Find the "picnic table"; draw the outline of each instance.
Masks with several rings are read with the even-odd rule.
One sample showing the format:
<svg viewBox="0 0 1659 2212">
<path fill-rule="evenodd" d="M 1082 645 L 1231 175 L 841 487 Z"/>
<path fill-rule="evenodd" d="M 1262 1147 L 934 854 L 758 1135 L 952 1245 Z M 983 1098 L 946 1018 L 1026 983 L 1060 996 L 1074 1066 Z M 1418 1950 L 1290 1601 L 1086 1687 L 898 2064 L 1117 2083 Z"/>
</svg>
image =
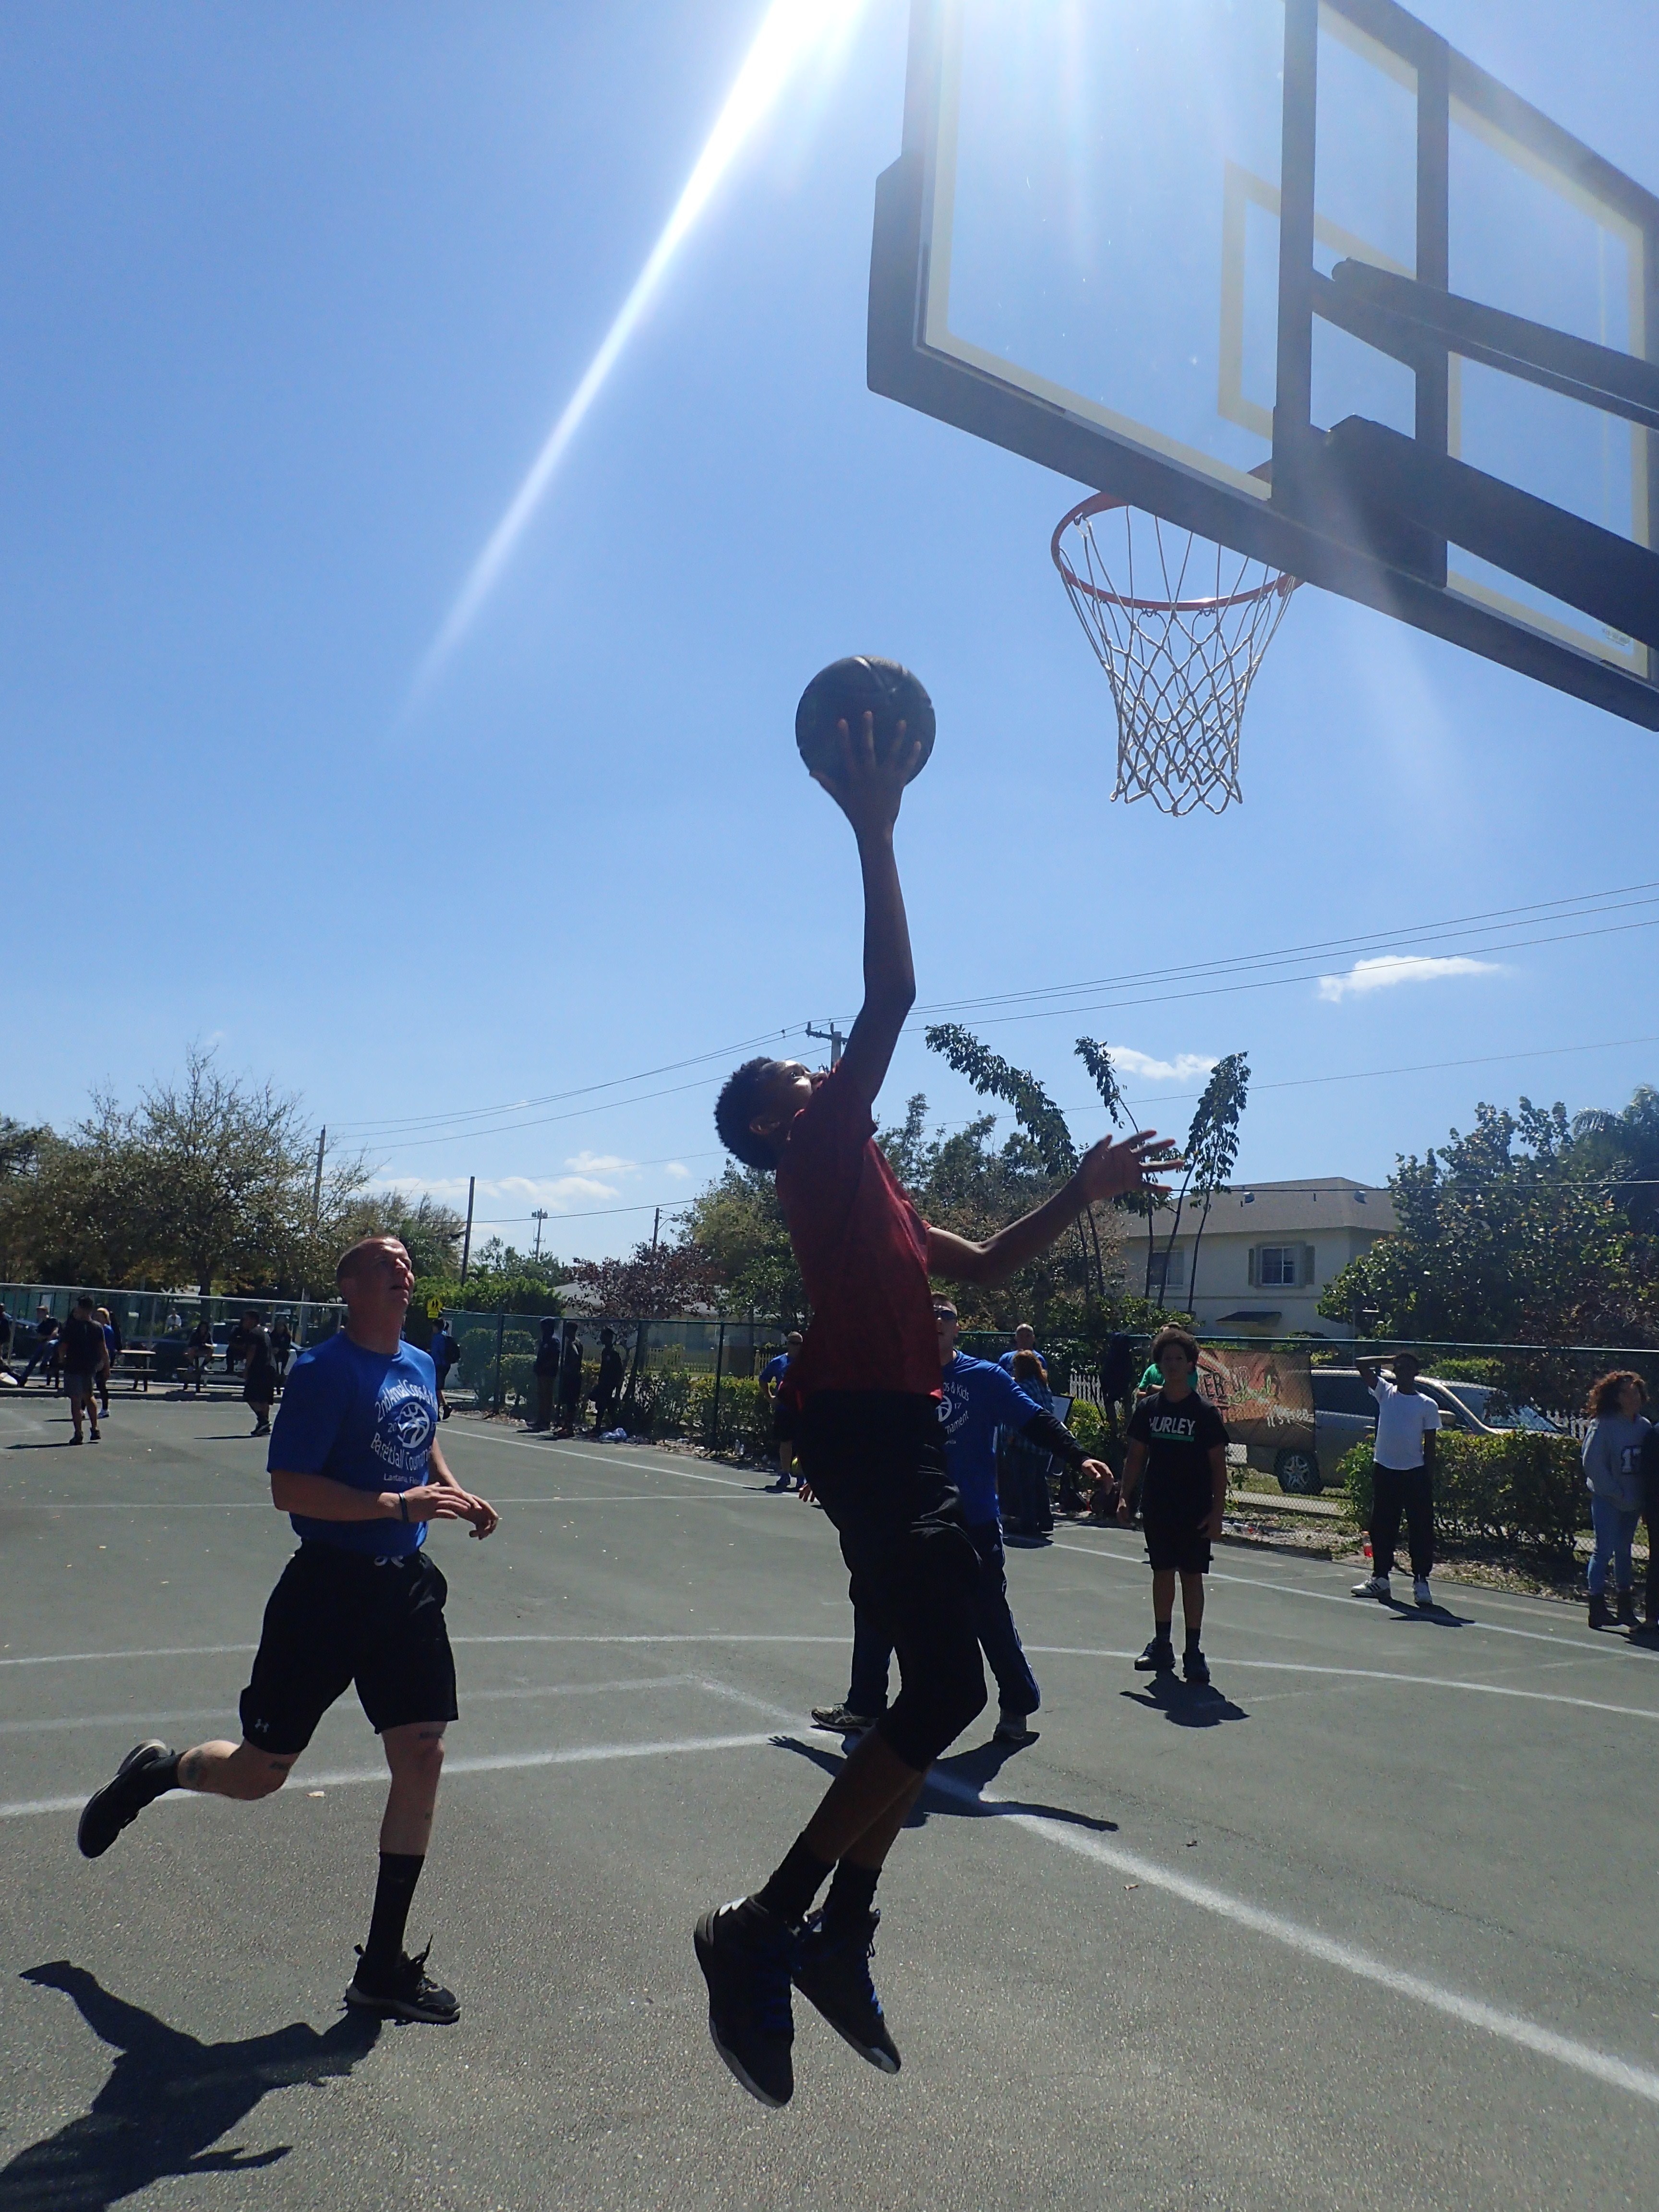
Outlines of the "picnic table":
<svg viewBox="0 0 1659 2212">
<path fill-rule="evenodd" d="M 115 1361 L 116 1370 L 125 1369 L 130 1377 L 134 1395 L 141 1389 L 148 1395 L 151 1377 L 155 1370 L 156 1354 L 153 1348 L 135 1346 L 124 1347 Z"/>
</svg>

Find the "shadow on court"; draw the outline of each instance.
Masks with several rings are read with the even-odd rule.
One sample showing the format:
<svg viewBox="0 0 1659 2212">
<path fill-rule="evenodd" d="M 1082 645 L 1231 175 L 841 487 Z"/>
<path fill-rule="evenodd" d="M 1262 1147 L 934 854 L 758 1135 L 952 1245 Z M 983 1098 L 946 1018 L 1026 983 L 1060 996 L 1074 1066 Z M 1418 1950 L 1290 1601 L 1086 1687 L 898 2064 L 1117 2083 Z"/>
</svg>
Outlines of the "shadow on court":
<svg viewBox="0 0 1659 2212">
<path fill-rule="evenodd" d="M 216 2172 L 234 2173 L 276 2164 L 289 2154 L 290 2144 L 252 2153 L 237 2145 L 216 2153 L 209 2147 L 248 2117 L 270 2091 L 345 2076 L 376 2043 L 382 2022 L 352 2012 L 322 2035 L 303 2022 L 238 2042 L 205 2044 L 105 1990 L 92 1973 L 63 1960 L 27 1970 L 21 1978 L 69 1995 L 94 2033 L 117 2052 L 110 2075 L 89 2111 L 17 2154 L 0 2172 L 0 2212 L 100 2212 L 164 2178 Z"/>
<path fill-rule="evenodd" d="M 1124 1690 L 1121 1693 L 1127 1700 L 1147 1709 L 1159 1711 L 1174 1725 L 1191 1729 L 1202 1729 L 1249 1718 L 1250 1714 L 1212 1686 L 1190 1686 L 1167 1675 L 1157 1675 L 1143 1688 Z"/>
<path fill-rule="evenodd" d="M 927 1784 L 905 1824 L 907 1829 L 925 1826 L 930 1816 L 941 1815 L 991 1818 L 1028 1813 L 1098 1832 L 1116 1832 L 1116 1822 L 1040 1802 L 1003 1797 L 988 1802 L 981 1797 L 985 1787 L 994 1779 L 1009 1758 L 1018 1756 L 1020 1747 L 989 1743 L 938 1761 L 929 1773 Z M 823 1747 L 781 1735 L 772 1739 L 777 1747 L 798 1753 L 833 1778 L 844 1762 L 842 1757 Z"/>
</svg>

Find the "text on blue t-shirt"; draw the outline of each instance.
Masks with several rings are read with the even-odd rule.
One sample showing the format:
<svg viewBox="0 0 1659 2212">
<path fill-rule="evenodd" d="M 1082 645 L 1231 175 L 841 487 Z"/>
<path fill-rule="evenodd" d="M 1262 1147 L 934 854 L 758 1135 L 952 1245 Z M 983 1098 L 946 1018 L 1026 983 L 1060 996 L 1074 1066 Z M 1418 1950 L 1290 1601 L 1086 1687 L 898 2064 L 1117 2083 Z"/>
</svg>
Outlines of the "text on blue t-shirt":
<svg viewBox="0 0 1659 2212">
<path fill-rule="evenodd" d="M 969 1526 L 979 1526 L 999 1519 L 996 1474 L 995 1432 L 999 1427 L 1022 1429 L 1042 1410 L 1000 1367 L 958 1352 L 942 1370 L 941 1423 L 945 1433 L 948 1472 L 962 1498 L 965 1519 Z"/>
<path fill-rule="evenodd" d="M 434 1370 L 429 1356 L 404 1340 L 392 1354 L 371 1352 L 342 1331 L 299 1356 L 289 1373 L 271 1435 L 268 1464 L 271 1471 L 319 1474 L 372 1494 L 407 1490 L 424 1485 L 438 1413 Z M 409 1553 L 424 1542 L 425 1525 L 375 1517 L 359 1522 L 332 1522 L 293 1514 L 291 1523 L 301 1538 L 386 1558 Z"/>
</svg>

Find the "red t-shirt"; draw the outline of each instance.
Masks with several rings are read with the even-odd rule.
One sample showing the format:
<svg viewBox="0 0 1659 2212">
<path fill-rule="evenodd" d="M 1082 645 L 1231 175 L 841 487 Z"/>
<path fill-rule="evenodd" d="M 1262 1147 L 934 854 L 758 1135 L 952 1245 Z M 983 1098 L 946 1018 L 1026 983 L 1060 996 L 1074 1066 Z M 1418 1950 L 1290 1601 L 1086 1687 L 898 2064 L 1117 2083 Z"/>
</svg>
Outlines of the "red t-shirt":
<svg viewBox="0 0 1659 2212">
<path fill-rule="evenodd" d="M 814 1314 L 804 1347 L 791 1366 L 788 1383 L 798 1401 L 819 1390 L 900 1391 L 938 1399 L 941 1391 L 941 1368 L 927 1267 L 926 1225 L 873 1140 L 874 1121 L 868 1107 L 832 1073 L 792 1123 L 776 1174 L 776 1190 Z"/>
</svg>

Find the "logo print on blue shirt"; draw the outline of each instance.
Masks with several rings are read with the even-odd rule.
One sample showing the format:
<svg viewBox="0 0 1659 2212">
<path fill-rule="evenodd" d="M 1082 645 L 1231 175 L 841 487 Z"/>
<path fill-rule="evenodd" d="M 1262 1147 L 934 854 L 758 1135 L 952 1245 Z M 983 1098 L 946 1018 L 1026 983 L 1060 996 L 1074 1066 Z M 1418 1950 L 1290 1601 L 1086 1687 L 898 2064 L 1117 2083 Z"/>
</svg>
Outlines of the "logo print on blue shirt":
<svg viewBox="0 0 1659 2212">
<path fill-rule="evenodd" d="M 420 1400 L 410 1399 L 396 1410 L 392 1423 L 394 1433 L 400 1446 L 408 1453 L 416 1453 L 427 1442 L 432 1431 L 433 1425 L 429 1411 Z"/>
</svg>

